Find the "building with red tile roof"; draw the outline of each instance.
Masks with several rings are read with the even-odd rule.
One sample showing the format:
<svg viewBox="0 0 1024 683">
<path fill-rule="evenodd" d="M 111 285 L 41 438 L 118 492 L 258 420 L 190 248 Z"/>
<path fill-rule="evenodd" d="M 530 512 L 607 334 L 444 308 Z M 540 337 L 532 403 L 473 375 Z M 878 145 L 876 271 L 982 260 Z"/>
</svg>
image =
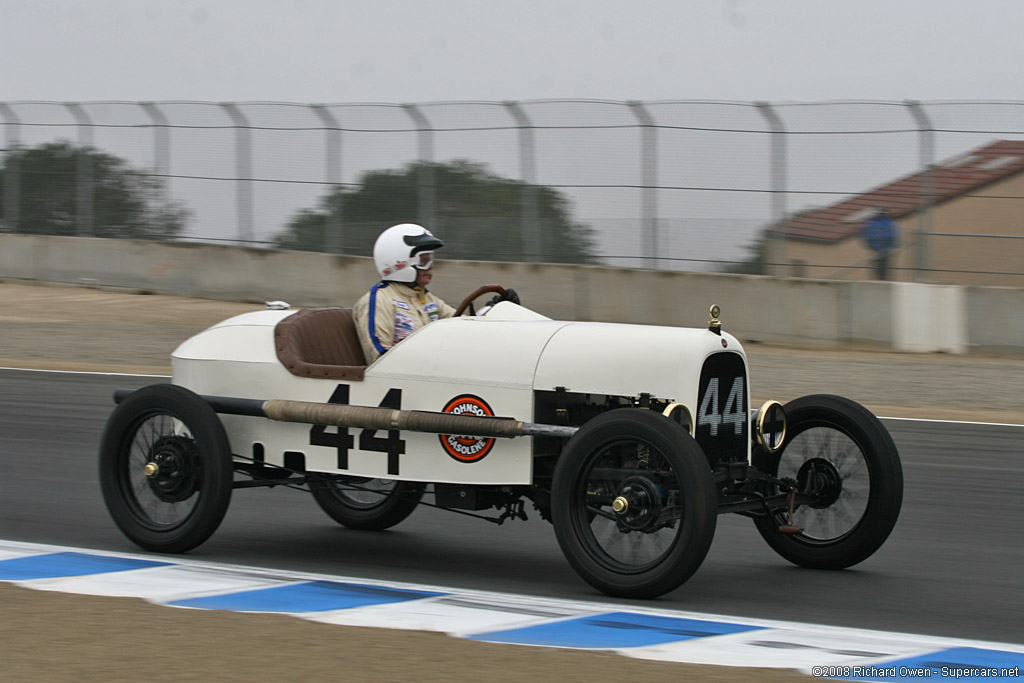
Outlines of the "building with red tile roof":
<svg viewBox="0 0 1024 683">
<path fill-rule="evenodd" d="M 900 228 L 901 242 L 891 256 L 891 280 L 949 283 L 1024 286 L 1024 141 L 1001 140 L 935 164 L 932 168 L 897 180 L 829 206 L 794 215 L 769 231 L 770 241 L 785 239 L 780 253 L 789 267 L 780 274 L 843 279 L 870 279 L 875 275 L 871 265 L 874 255 L 861 238 L 862 226 L 884 206 Z"/>
</svg>

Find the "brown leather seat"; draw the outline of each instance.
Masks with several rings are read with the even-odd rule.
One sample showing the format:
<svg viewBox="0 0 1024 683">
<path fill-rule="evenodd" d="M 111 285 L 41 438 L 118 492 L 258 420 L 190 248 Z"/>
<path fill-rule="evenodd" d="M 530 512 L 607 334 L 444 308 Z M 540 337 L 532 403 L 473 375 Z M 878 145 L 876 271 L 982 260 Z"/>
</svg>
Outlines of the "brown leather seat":
<svg viewBox="0 0 1024 683">
<path fill-rule="evenodd" d="M 275 345 L 279 360 L 292 374 L 303 377 L 356 381 L 363 380 L 366 363 L 356 331 L 352 309 L 340 307 L 323 307 L 304 309 L 280 321 L 275 328 Z"/>
</svg>

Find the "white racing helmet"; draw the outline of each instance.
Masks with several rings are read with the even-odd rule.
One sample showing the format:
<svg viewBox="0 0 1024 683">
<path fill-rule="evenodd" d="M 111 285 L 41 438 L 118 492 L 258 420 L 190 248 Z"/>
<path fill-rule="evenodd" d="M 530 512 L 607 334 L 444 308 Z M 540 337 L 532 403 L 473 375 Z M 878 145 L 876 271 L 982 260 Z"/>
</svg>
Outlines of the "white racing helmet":
<svg viewBox="0 0 1024 683">
<path fill-rule="evenodd" d="M 432 265 L 431 257 L 434 250 L 443 246 L 443 242 L 422 226 L 408 223 L 393 226 L 385 230 L 376 240 L 373 251 L 375 265 L 383 280 L 408 283 L 414 283 L 417 278 L 417 271 L 429 269 Z"/>
</svg>

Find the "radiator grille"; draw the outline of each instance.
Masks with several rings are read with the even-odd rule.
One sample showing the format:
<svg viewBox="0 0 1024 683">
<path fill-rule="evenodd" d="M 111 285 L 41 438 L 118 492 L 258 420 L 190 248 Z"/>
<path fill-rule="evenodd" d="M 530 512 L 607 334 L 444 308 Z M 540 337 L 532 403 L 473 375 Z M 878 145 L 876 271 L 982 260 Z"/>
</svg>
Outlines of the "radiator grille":
<svg viewBox="0 0 1024 683">
<path fill-rule="evenodd" d="M 694 416 L 696 439 L 713 466 L 720 463 L 745 460 L 749 438 L 749 395 L 746 379 L 746 369 L 742 356 L 732 352 L 721 352 L 712 355 L 704 362 L 700 377 L 697 410 Z"/>
</svg>

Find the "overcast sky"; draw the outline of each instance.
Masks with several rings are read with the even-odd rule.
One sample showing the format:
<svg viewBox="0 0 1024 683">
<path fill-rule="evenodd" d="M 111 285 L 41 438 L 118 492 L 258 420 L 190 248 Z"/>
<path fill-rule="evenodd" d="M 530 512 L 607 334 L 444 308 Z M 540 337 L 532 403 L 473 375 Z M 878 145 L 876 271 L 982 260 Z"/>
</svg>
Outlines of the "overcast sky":
<svg viewBox="0 0 1024 683">
<path fill-rule="evenodd" d="M 811 102 L 843 100 L 1024 100 L 1024 0 L 418 0 L 0 0 L 0 101 L 271 101 L 309 103 L 407 103 L 562 99 Z M 916 169 L 919 160 L 910 112 L 892 107 L 797 109 L 784 112 L 798 126 L 907 129 L 907 135 L 790 139 L 792 189 L 858 193 Z M 674 220 L 663 238 L 691 256 L 733 258 L 775 210 L 766 193 L 659 192 L 659 217 Z M 661 185 L 760 188 L 769 185 L 767 146 L 744 147 L 751 139 L 677 134 L 658 141 Z M 639 180 L 634 132 L 589 132 L 587 138 L 548 132 L 539 152 L 540 183 L 571 185 L 598 182 L 630 186 Z M 607 254 L 635 253 L 635 234 L 619 227 L 640 220 L 636 191 L 567 190 L 576 216 L 603 231 Z M 235 202 L 225 200 L 225 186 L 171 177 L 169 190 L 193 210 L 192 235 L 223 238 L 235 234 Z M 172 174 L 214 177 L 233 173 L 230 135 L 212 147 L 203 130 L 175 129 Z M 277 232 L 297 210 L 314 205 L 320 185 L 257 185 L 255 233 L 262 238 Z M 322 139 L 305 137 L 307 148 L 276 147 L 257 139 L 256 177 L 322 178 Z M 512 178 L 520 171 L 508 133 L 503 139 L 448 136 L 437 142 L 439 159 L 473 158 Z M 367 168 L 398 167 L 417 151 L 411 136 L 375 147 L 351 133 L 345 140 L 345 180 L 354 183 Z M 67 110 L 18 107 L 24 144 L 79 135 Z M 1020 129 L 1013 108 L 966 107 L 950 125 L 1002 131 Z M 150 148 L 120 128 L 94 130 L 97 146 L 147 168 Z M 939 158 L 991 141 L 987 135 L 938 136 Z M 718 108 L 692 125 L 717 125 L 719 115 L 746 115 L 731 124 L 763 129 L 760 114 Z M 789 210 L 838 198 L 813 194 L 790 197 Z M 465 116 L 480 123 L 481 112 L 470 106 Z M 399 125 L 410 125 L 404 114 L 393 114 Z M 66 128 L 43 125 L 61 118 Z"/>
<path fill-rule="evenodd" d="M 639 0 L 629 3 L 617 0 L 0 0 L 0 100 L 213 100 L 323 102 L 408 102 L 566 98 L 666 100 L 687 99 L 794 101 L 849 99 L 905 100 L 979 99 L 1024 100 L 1024 1 L 1015 0 Z"/>
</svg>

